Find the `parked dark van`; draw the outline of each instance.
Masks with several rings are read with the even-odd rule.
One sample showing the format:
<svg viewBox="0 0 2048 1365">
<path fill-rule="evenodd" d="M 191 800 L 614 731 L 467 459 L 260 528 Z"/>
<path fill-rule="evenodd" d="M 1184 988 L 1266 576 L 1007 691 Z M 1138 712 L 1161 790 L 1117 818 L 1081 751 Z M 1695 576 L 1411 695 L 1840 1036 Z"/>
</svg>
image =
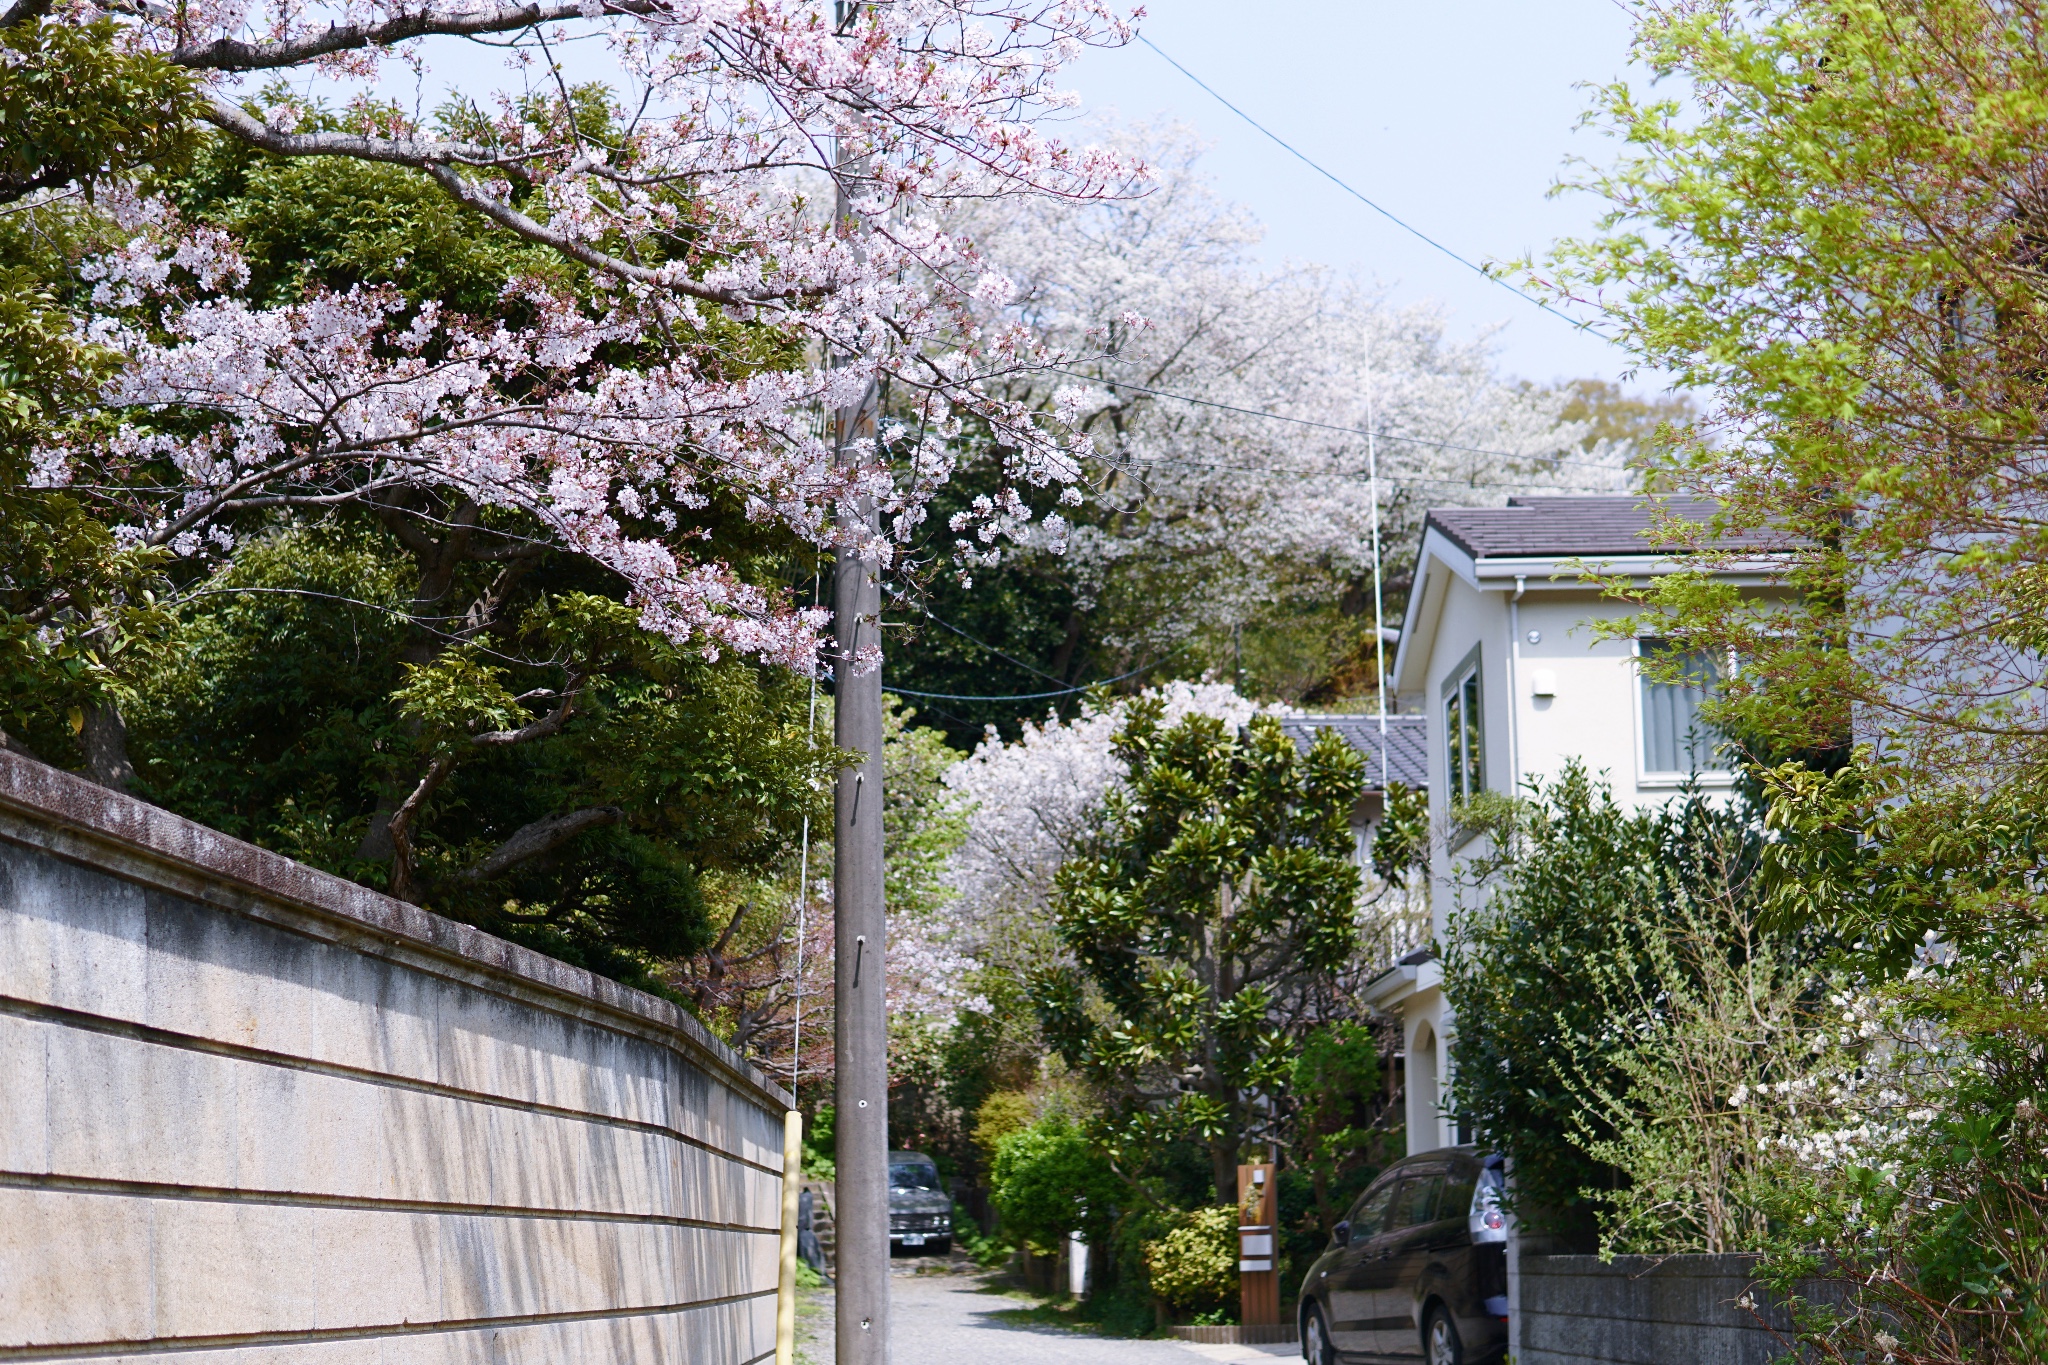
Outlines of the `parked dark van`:
<svg viewBox="0 0 2048 1365">
<path fill-rule="evenodd" d="M 1467 1146 L 1413 1155 L 1391 1166 L 1359 1197 L 1336 1228 L 1331 1247 L 1308 1269 L 1297 1312 L 1303 1353 L 1308 1365 L 1337 1365 L 1341 1361 L 1410 1358 L 1436 1365 L 1476 1365 L 1501 1358 L 1508 1342 L 1502 1161 Z"/>
<path fill-rule="evenodd" d="M 952 1237 L 952 1199 L 945 1191 L 934 1160 L 925 1154 L 905 1151 L 888 1152 L 889 1182 L 889 1231 L 892 1252 L 899 1248 L 929 1255 L 949 1253 Z"/>
</svg>

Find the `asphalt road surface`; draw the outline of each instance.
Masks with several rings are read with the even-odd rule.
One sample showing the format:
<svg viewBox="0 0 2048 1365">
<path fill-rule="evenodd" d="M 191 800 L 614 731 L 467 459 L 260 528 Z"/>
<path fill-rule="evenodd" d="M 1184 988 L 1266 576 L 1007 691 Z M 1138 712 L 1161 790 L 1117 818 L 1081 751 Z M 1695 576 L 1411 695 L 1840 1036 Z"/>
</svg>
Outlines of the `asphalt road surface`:
<svg viewBox="0 0 2048 1365">
<path fill-rule="evenodd" d="M 898 1263 L 891 1285 L 892 1365 L 1199 1365 L 1203 1362 L 1240 1362 L 1273 1365 L 1300 1359 L 1298 1346 L 1214 1346 L 1164 1341 L 1096 1337 L 1058 1326 L 1006 1321 L 1002 1313 L 1028 1306 L 1030 1301 L 1004 1295 L 985 1278 L 928 1258 Z M 810 1292 L 800 1327 L 800 1357 L 813 1365 L 833 1365 L 833 1330 L 830 1290 Z"/>
</svg>

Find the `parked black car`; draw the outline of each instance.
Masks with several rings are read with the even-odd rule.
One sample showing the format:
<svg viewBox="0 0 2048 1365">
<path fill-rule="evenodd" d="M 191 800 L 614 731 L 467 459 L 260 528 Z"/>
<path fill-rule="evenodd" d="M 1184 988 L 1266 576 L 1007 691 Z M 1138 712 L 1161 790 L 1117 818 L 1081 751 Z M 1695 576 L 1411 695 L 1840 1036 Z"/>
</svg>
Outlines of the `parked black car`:
<svg viewBox="0 0 2048 1365">
<path fill-rule="evenodd" d="M 1308 1269 L 1297 1310 L 1303 1354 L 1309 1365 L 1384 1358 L 1419 1358 L 1431 1365 L 1473 1365 L 1498 1359 L 1507 1347 L 1507 1309 L 1501 1159 L 1466 1146 L 1413 1155 L 1391 1166 L 1372 1183 L 1337 1226 L 1331 1247 Z"/>
<path fill-rule="evenodd" d="M 889 1228 L 891 1251 L 902 1248 L 925 1254 L 945 1254 L 950 1251 L 952 1230 L 952 1203 L 931 1157 L 915 1152 L 897 1151 L 888 1153 L 889 1175 Z"/>
</svg>

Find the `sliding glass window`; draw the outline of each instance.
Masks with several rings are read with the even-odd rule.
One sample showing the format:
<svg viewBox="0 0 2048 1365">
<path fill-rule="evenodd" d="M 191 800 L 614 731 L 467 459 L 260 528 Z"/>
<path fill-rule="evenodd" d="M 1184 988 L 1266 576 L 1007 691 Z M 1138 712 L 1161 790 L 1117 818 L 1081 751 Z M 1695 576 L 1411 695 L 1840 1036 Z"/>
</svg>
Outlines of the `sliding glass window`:
<svg viewBox="0 0 2048 1365">
<path fill-rule="evenodd" d="M 1701 708 L 1718 694 L 1721 673 L 1710 653 L 1684 650 L 1669 641 L 1647 637 L 1638 641 L 1638 654 L 1645 663 L 1657 666 L 1639 671 L 1643 764 L 1645 775 L 1661 777 L 1726 772 L 1725 738 L 1701 716 Z"/>
</svg>

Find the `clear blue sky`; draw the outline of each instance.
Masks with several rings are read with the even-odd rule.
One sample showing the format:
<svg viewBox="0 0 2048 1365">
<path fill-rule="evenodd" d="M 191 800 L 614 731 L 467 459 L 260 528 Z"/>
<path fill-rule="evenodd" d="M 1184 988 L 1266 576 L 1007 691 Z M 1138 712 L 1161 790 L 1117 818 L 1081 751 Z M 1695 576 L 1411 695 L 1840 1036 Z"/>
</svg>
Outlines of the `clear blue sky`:
<svg viewBox="0 0 2048 1365">
<path fill-rule="evenodd" d="M 1614 145 L 1596 132 L 1573 130 L 1589 99 L 1582 82 L 1604 82 L 1625 73 L 1631 20 L 1615 0 L 1351 0 L 1270 0 L 1256 6 L 1207 0 L 1154 0 L 1140 31 L 1252 116 L 1364 194 L 1467 258 L 1484 263 L 1540 251 L 1556 237 L 1589 231 L 1601 206 L 1587 195 L 1545 198 L 1570 154 L 1604 162 Z M 1627 363 L 1617 349 L 1535 309 L 1406 234 L 1280 150 L 1142 44 L 1089 55 L 1065 74 L 1090 108 L 1112 110 L 1127 120 L 1168 117 L 1192 126 L 1214 149 L 1205 160 L 1220 193 L 1247 206 L 1266 225 L 1268 257 L 1322 262 L 1384 284 L 1394 302 L 1430 298 L 1447 305 L 1454 335 L 1505 322 L 1497 341 L 1504 370 L 1540 382 L 1584 376 L 1619 379 Z M 1646 390 L 1662 382 L 1647 374 L 1630 386 Z"/>
</svg>

